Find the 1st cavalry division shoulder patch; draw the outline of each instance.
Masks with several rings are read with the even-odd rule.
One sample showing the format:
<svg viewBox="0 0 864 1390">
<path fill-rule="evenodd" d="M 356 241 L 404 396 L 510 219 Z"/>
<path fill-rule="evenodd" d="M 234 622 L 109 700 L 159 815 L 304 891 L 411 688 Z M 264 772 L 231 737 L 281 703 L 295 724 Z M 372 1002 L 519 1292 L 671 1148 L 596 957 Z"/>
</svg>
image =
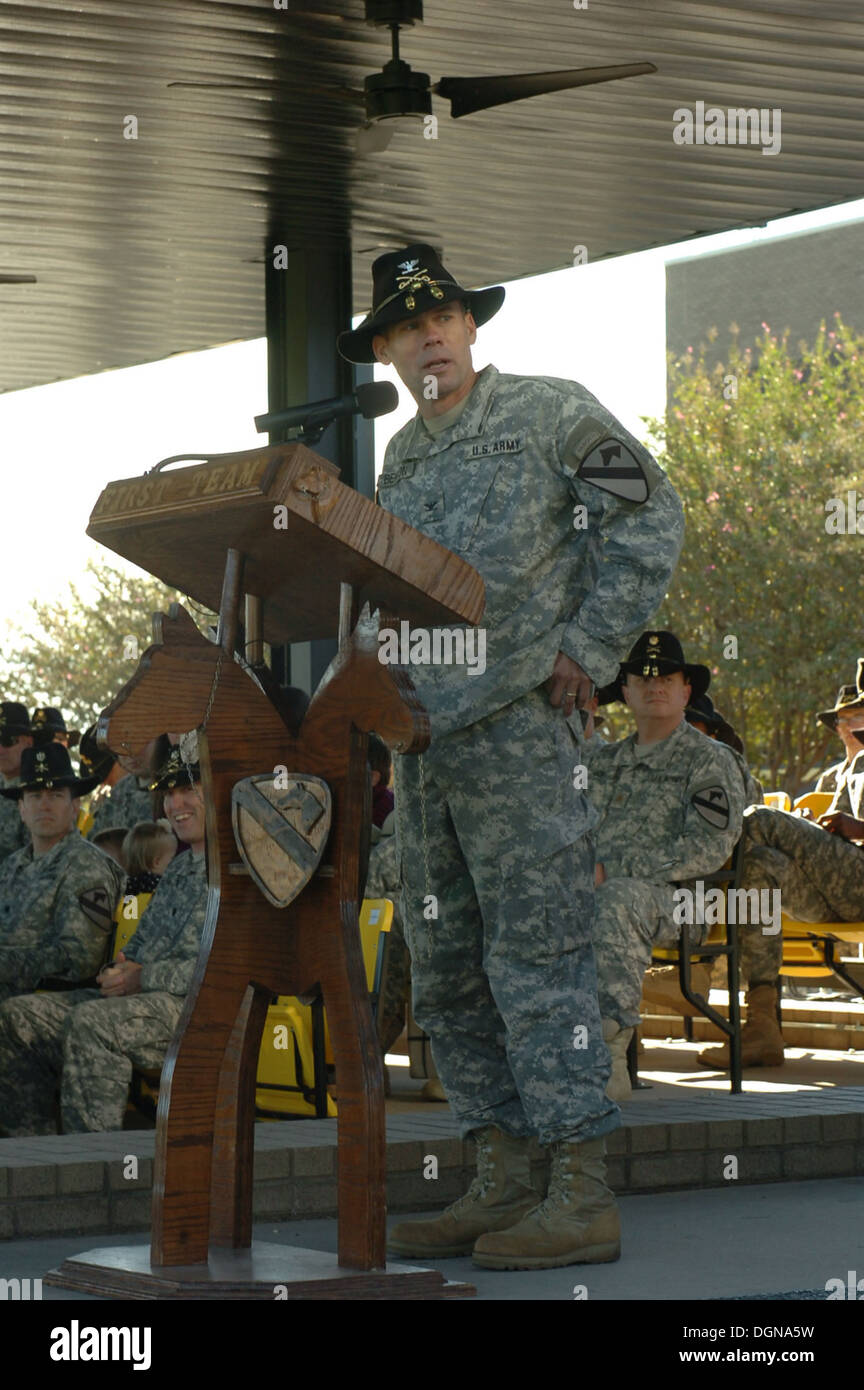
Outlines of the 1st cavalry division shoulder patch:
<svg viewBox="0 0 864 1390">
<path fill-rule="evenodd" d="M 647 481 L 641 464 L 634 454 L 621 442 L 613 438 L 608 438 L 593 449 L 583 460 L 578 469 L 578 478 L 625 500 L 640 504 L 645 502 L 649 494 Z"/>
<path fill-rule="evenodd" d="M 86 916 L 96 927 L 105 932 L 111 930 L 113 926 L 113 916 L 112 903 L 107 892 L 100 888 L 94 888 L 81 892 L 78 896 L 79 905 Z"/>
<path fill-rule="evenodd" d="M 698 814 L 710 825 L 714 828 L 722 830 L 728 828 L 730 811 L 728 797 L 725 789 L 720 784 L 713 784 L 706 787 L 696 789 L 691 798 L 691 802 Z"/>
</svg>

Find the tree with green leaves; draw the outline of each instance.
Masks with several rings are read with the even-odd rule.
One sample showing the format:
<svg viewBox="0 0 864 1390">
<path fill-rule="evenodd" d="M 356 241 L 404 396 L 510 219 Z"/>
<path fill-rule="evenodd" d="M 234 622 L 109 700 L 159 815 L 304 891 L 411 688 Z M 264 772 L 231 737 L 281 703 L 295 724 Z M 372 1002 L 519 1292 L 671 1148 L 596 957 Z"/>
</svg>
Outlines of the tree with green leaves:
<svg viewBox="0 0 864 1390">
<path fill-rule="evenodd" d="M 681 560 L 656 624 L 679 634 L 689 660 L 704 662 L 712 671 L 711 697 L 745 740 L 749 760 L 767 784 L 797 794 L 827 762 L 843 757 L 842 745 L 814 718 L 817 710 L 832 706 L 839 685 L 854 681 L 857 657 L 862 653 L 860 572 L 864 541 L 864 340 L 836 315 L 830 332 L 823 322 L 812 346 L 801 341 L 794 352 L 786 335 L 779 339 L 766 325 L 754 352 L 732 346 L 727 363 L 708 368 L 704 348 L 670 364 L 670 405 L 664 422 L 646 422 L 660 445 L 658 454 L 686 508 L 686 535 Z"/>
<path fill-rule="evenodd" d="M 204 631 L 214 617 L 156 580 L 92 561 L 87 564 L 87 582 L 79 588 L 70 583 L 68 595 L 51 602 L 31 602 L 34 619 L 30 631 L 12 630 L 0 656 L 0 686 L 4 698 L 21 701 L 31 710 L 40 704 L 61 708 L 68 727 L 87 728 L 130 678 L 144 650 L 152 644 L 152 613 L 167 611 L 172 602 L 182 601 Z"/>
</svg>

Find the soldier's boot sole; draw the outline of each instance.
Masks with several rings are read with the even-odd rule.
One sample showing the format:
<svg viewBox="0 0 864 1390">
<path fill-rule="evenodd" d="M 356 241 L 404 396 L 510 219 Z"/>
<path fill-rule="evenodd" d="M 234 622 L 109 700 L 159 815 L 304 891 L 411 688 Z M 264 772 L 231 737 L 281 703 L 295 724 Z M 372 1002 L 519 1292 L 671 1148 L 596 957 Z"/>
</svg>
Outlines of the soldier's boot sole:
<svg viewBox="0 0 864 1390">
<path fill-rule="evenodd" d="M 524 1223 L 498 1235 L 487 1235 L 480 1238 L 474 1247 L 473 1264 L 479 1267 L 498 1270 L 528 1270 L 563 1267 L 575 1264 L 616 1262 L 621 1257 L 620 1227 L 617 1206 L 599 1214 L 581 1233 L 568 1233 L 565 1228 L 558 1232 L 538 1229 L 521 1231 L 520 1226 L 530 1227 L 530 1214 Z"/>
<path fill-rule="evenodd" d="M 393 1227 L 387 1238 L 386 1248 L 388 1254 L 419 1259 L 434 1259 L 455 1258 L 471 1254 L 478 1237 L 488 1233 L 502 1231 L 518 1223 L 541 1202 L 540 1194 L 534 1192 L 520 1203 L 508 1204 L 506 1209 L 492 1207 L 488 1208 L 488 1222 L 479 1212 L 472 1219 L 468 1232 L 459 1238 L 443 1224 L 441 1218 L 434 1218 L 428 1221 L 407 1221 Z"/>
</svg>

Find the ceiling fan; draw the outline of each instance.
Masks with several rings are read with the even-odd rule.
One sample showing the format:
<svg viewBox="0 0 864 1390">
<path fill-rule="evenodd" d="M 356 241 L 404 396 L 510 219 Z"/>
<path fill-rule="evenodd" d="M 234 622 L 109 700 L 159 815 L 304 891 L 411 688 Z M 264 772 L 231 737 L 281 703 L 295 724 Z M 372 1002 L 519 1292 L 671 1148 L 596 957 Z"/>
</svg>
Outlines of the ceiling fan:
<svg viewBox="0 0 864 1390">
<path fill-rule="evenodd" d="M 424 117 L 432 114 L 432 92 L 450 101 L 453 118 L 539 95 L 655 72 L 656 66 L 649 62 L 504 76 L 446 77 L 431 85 L 429 75 L 414 70 L 399 55 L 400 28 L 423 21 L 423 0 L 365 0 L 366 23 L 391 28 L 392 55 L 381 71 L 366 76 L 363 88 L 305 86 L 306 91 L 341 97 L 363 108 L 366 122 L 358 131 L 357 152 L 367 154 L 387 147 L 394 132 L 394 126 L 384 127 L 383 123 L 406 117 Z M 229 90 L 253 90 L 261 84 L 175 81 L 167 84 L 172 87 Z"/>
</svg>

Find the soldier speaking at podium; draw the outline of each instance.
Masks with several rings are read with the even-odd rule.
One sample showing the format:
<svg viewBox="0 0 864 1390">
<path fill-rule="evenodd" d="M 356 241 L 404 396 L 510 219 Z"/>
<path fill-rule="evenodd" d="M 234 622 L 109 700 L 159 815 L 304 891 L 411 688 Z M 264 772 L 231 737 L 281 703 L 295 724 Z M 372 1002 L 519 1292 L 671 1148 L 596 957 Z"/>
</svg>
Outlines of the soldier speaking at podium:
<svg viewBox="0 0 864 1390">
<path fill-rule="evenodd" d="M 620 655 L 662 602 L 684 534 L 681 503 L 656 461 L 583 386 L 565 380 L 474 371 L 471 350 L 478 329 L 504 302 L 503 287 L 468 292 L 450 275 L 430 245 L 416 244 L 379 257 L 373 265 L 373 310 L 356 330 L 340 334 L 339 349 L 349 361 L 392 364 L 418 404 L 418 414 L 389 443 L 379 484 L 380 504 L 470 562 L 484 578 L 487 600 L 484 628 L 472 636 L 486 658 L 469 665 L 412 663 L 409 674 L 431 718 L 432 742 L 425 756 L 396 758 L 396 809 L 402 847 L 403 909 L 412 962 L 415 1017 L 431 1036 L 435 1064 L 462 1133 L 476 1140 L 478 1172 L 467 1194 L 432 1221 L 403 1222 L 392 1231 L 388 1248 L 398 1255 L 433 1259 L 470 1253 L 482 1267 L 525 1269 L 614 1260 L 620 1252 L 617 1208 L 605 1181 L 604 1136 L 618 1125 L 618 1108 L 605 1096 L 610 1061 L 602 1036 L 592 944 L 594 853 L 590 832 L 596 818 L 574 770 L 584 763 L 579 709 L 617 674 Z M 550 1185 L 546 1198 L 532 1186 L 529 1158 L 534 1137 L 550 1151 Z"/>
</svg>

